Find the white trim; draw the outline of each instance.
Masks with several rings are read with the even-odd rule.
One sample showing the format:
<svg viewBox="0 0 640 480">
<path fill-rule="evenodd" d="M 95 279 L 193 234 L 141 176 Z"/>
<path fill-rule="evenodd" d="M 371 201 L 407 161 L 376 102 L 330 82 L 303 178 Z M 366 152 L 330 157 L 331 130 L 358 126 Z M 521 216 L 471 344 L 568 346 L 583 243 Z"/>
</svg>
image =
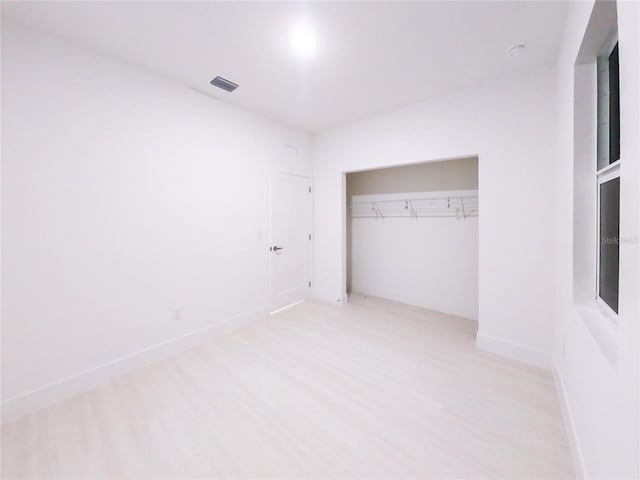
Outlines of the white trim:
<svg viewBox="0 0 640 480">
<path fill-rule="evenodd" d="M 558 365 L 557 358 L 553 358 L 552 373 L 558 396 L 565 427 L 575 471 L 576 478 L 582 479 L 587 478 L 586 469 L 584 458 L 578 437 L 575 427 L 575 422 L 572 415 L 569 400 L 566 393 Z"/>
<path fill-rule="evenodd" d="M 131 372 L 157 361 L 205 342 L 239 327 L 257 320 L 262 316 L 267 314 L 267 308 L 227 318 L 222 321 L 207 325 L 198 329 L 112 360 L 27 392 L 17 395 L 2 402 L 1 407 L 1 419 L 3 423 L 32 412 L 105 383 L 114 378 Z"/>
<path fill-rule="evenodd" d="M 599 177 L 612 170 L 619 170 L 620 168 L 620 159 L 619 159 L 612 163 L 611 163 L 605 167 L 603 167 L 599 170 L 596 172 L 596 176 Z M 614 177 L 616 176 L 620 177 L 620 174 L 616 175 L 614 175 Z"/>
<path fill-rule="evenodd" d="M 374 194 L 352 195 L 352 203 L 363 202 L 403 201 L 406 199 L 418 198 L 422 199 L 437 198 L 450 197 L 479 196 L 479 189 L 469 189 L 467 190 L 454 190 L 438 191 L 416 192 L 382 194 Z"/>
<path fill-rule="evenodd" d="M 478 332 L 476 340 L 476 347 L 481 350 L 493 353 L 516 360 L 548 370 L 550 370 L 552 365 L 552 354 L 532 347 L 508 340 L 487 335 Z"/>
<path fill-rule="evenodd" d="M 269 311 L 269 315 L 273 315 L 289 309 L 294 306 L 304 302 L 305 301 L 304 299 L 302 300 L 297 301 L 285 306 L 270 312 Z"/>
<path fill-rule="evenodd" d="M 480 155 L 477 153 L 470 153 L 467 155 L 459 155 L 453 156 L 432 158 L 427 160 L 421 159 L 406 160 L 400 163 L 383 163 L 378 165 L 365 168 L 343 171 L 341 173 L 346 176 L 348 174 L 366 172 L 390 168 L 412 166 L 430 163 L 435 163 L 439 162 L 461 160 L 474 159 L 478 160 Z"/>
<path fill-rule="evenodd" d="M 311 291 L 309 297 L 310 298 L 331 304 L 339 306 L 343 305 L 348 303 L 348 298 L 347 293 L 335 296 L 327 293 L 314 288 Z"/>
<path fill-rule="evenodd" d="M 301 178 L 306 179 L 312 180 L 312 177 L 309 175 L 298 173 L 293 172 L 289 171 L 280 170 L 276 171 L 275 171 L 273 175 L 278 175 L 282 174 L 283 175 L 287 175 Z"/>
<path fill-rule="evenodd" d="M 596 175 L 596 180 L 599 185 L 621 177 L 620 166 L 620 159 L 612 164 L 598 171 Z"/>
</svg>

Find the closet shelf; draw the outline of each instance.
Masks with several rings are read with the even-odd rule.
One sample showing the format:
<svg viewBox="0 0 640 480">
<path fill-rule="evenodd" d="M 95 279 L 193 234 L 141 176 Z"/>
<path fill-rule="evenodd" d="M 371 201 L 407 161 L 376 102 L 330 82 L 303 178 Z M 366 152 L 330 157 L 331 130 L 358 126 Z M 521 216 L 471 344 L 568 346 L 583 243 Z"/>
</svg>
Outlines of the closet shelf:
<svg viewBox="0 0 640 480">
<path fill-rule="evenodd" d="M 352 213 L 352 218 L 366 218 L 383 219 L 387 217 L 404 217 L 416 219 L 422 217 L 450 217 L 460 219 L 479 216 L 479 200 L 477 195 L 461 195 L 436 197 L 432 196 L 412 196 L 407 198 L 354 201 L 349 205 Z"/>
</svg>

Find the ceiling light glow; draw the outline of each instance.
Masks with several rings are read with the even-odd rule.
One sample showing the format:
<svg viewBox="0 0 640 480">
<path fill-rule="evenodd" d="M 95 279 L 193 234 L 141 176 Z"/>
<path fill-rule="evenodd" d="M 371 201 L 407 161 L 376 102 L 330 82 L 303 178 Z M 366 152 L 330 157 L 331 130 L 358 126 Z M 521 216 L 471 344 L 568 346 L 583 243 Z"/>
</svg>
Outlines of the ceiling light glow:
<svg viewBox="0 0 640 480">
<path fill-rule="evenodd" d="M 317 45 L 315 33 L 308 25 L 300 25 L 292 30 L 290 38 L 291 45 L 296 54 L 302 57 L 310 57 L 316 50 Z"/>
</svg>

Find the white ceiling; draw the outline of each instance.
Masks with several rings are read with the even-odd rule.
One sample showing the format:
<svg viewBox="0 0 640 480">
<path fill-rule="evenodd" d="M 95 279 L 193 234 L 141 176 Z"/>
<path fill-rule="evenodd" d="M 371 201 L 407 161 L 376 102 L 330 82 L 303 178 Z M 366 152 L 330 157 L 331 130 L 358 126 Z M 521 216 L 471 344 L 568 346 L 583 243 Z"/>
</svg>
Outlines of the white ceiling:
<svg viewBox="0 0 640 480">
<path fill-rule="evenodd" d="M 567 8 L 566 2 L 543 1 L 401 2 L 101 2 L 8 2 L 2 1 L 2 16 L 74 41 L 107 54 L 145 67 L 215 97 L 220 98 L 305 130 L 315 131 L 422 100 L 517 71 L 521 71 L 554 61 Z M 317 51 L 314 57 L 303 59 L 295 55 L 289 42 L 290 30 L 301 22 L 308 23 L 317 33 Z M 234 93 L 227 93 L 208 84 L 215 75 L 223 76 L 241 85 Z M 509 46 L 526 43 L 526 54 L 510 59 L 505 52 Z"/>
</svg>

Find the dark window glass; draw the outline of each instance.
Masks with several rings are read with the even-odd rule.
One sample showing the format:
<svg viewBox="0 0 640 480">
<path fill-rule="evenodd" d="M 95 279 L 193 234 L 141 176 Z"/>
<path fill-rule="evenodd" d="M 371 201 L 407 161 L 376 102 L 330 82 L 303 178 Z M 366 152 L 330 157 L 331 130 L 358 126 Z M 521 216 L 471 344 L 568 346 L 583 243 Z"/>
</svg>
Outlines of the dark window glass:
<svg viewBox="0 0 640 480">
<path fill-rule="evenodd" d="M 616 44 L 609 57 L 609 147 L 609 163 L 612 163 L 620 159 L 620 110 L 619 87 L 619 72 L 618 49 L 618 44 Z"/>
<path fill-rule="evenodd" d="M 620 177 L 600 184 L 600 219 L 599 291 L 600 296 L 617 314 L 618 310 L 619 264 L 619 230 L 620 208 Z"/>
</svg>

